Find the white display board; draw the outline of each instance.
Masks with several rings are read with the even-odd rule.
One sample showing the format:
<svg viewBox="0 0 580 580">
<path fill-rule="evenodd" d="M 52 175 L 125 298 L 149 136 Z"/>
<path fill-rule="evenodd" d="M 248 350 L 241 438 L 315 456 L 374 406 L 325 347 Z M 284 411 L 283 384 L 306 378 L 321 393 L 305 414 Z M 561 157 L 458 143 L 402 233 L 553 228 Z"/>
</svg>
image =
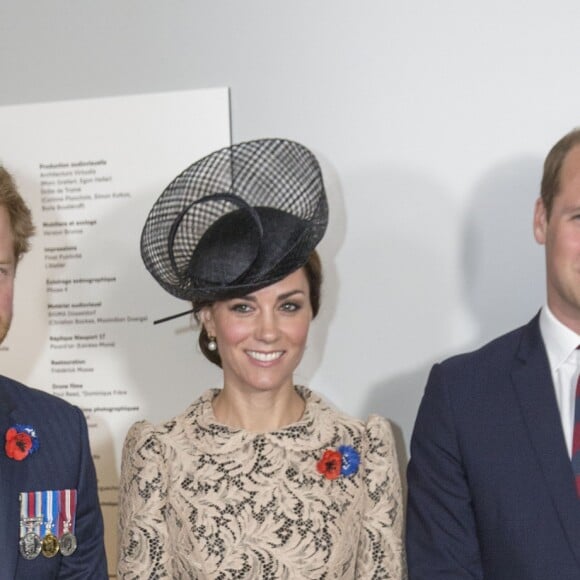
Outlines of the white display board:
<svg viewBox="0 0 580 580">
<path fill-rule="evenodd" d="M 106 529 L 106 541 L 110 572 L 115 568 L 117 493 L 122 443 L 130 424 L 145 417 L 168 418 L 174 413 L 171 385 L 186 383 L 191 369 L 186 352 L 194 352 L 194 336 L 188 320 L 152 328 L 152 320 L 187 309 L 160 289 L 144 268 L 139 253 L 140 233 L 149 209 L 170 180 L 195 160 L 230 143 L 229 96 L 227 88 L 7 107 L 0 107 L 0 161 L 13 175 L 22 194 L 31 207 L 37 231 L 30 254 L 23 259 L 17 273 L 14 323 L 6 341 L 0 348 L 1 373 L 77 404 L 87 417 Z"/>
</svg>

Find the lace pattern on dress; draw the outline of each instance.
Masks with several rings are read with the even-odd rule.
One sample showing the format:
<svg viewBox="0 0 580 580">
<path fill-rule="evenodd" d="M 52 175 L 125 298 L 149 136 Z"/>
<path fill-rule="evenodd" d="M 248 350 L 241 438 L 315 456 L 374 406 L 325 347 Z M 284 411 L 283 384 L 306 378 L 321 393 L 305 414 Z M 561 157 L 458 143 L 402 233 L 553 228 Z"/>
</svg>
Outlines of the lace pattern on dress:
<svg viewBox="0 0 580 580">
<path fill-rule="evenodd" d="M 157 428 L 145 422 L 135 424 L 128 434 L 124 449 L 121 488 L 119 578 L 272 579 L 401 579 L 406 577 L 402 541 L 402 498 L 393 438 L 389 422 L 374 415 L 366 424 L 337 413 L 307 388 L 297 387 L 307 406 L 301 421 L 274 432 L 257 434 L 219 424 L 214 417 L 211 403 L 218 390 L 209 390 L 177 418 Z M 348 444 L 361 453 L 361 464 L 356 473 L 330 480 L 315 469 L 324 450 Z"/>
</svg>

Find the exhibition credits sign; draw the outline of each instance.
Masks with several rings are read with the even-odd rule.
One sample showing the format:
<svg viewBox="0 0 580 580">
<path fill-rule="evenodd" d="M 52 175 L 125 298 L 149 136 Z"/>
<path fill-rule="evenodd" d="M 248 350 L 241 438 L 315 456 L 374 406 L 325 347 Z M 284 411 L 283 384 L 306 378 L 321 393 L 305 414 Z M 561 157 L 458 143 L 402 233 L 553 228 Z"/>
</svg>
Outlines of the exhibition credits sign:
<svg viewBox="0 0 580 580">
<path fill-rule="evenodd" d="M 186 309 L 183 303 L 167 295 L 146 272 L 139 254 L 140 232 L 150 207 L 170 180 L 195 160 L 230 143 L 228 89 L 216 89 L 16 106 L 0 107 L 0 163 L 10 171 L 31 208 L 36 226 L 32 249 L 19 266 L 16 284 L 15 315 L 9 336 L 0 349 L 0 372 L 34 387 L 43 389 L 80 407 L 87 417 L 106 529 L 106 542 L 111 574 L 116 563 L 116 510 L 121 448 L 130 424 L 145 418 L 156 421 L 172 417 L 208 385 L 192 383 L 192 362 L 197 355 L 190 321 L 152 327 L 152 320 Z"/>
</svg>

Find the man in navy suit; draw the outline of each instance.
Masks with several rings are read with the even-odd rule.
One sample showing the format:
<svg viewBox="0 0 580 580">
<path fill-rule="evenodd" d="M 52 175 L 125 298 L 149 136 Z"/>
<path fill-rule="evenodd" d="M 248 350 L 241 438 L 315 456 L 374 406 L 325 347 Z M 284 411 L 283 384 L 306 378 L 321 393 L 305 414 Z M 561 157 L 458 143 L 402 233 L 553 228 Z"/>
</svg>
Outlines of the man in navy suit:
<svg viewBox="0 0 580 580">
<path fill-rule="evenodd" d="M 564 136 L 552 149 L 545 160 L 540 199 L 536 202 L 533 227 L 536 241 L 545 246 L 547 281 L 547 304 L 528 324 L 497 339 L 474 352 L 454 357 L 433 367 L 418 414 L 411 443 L 411 459 L 408 470 L 407 548 L 410 580 L 474 579 L 497 580 L 580 580 L 580 490 L 575 483 L 574 438 L 580 447 L 580 428 L 574 436 L 576 395 L 580 363 L 580 240 L 580 129 Z"/>
<path fill-rule="evenodd" d="M 77 408 L 49 394 L 29 388 L 8 378 L 0 376 L 0 537 L 0 580 L 107 579 L 107 570 L 103 539 L 103 523 L 98 501 L 96 477 L 89 446 L 87 427 L 83 413 Z M 9 174 L 0 166 L 0 343 L 4 338 L 11 324 L 14 282 L 18 260 L 28 249 L 28 241 L 33 232 L 30 212 L 17 191 Z"/>
</svg>

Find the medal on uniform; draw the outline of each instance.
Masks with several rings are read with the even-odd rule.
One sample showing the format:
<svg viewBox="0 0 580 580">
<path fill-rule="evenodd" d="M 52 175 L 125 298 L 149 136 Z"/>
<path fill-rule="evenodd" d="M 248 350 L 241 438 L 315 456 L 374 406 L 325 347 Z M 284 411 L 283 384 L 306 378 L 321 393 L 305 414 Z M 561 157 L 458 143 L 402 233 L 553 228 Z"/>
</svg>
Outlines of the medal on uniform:
<svg viewBox="0 0 580 580">
<path fill-rule="evenodd" d="M 40 527 L 43 519 L 37 515 L 37 505 L 35 492 L 22 492 L 20 495 L 20 534 L 19 549 L 22 557 L 28 560 L 34 559 L 41 553 L 42 547 L 42 543 L 40 537 Z"/>
<path fill-rule="evenodd" d="M 43 555 L 48 558 L 54 557 L 59 552 L 59 543 L 57 537 L 52 533 L 52 529 L 56 520 L 57 522 L 59 510 L 58 493 L 59 492 L 49 491 L 42 492 L 43 504 L 44 507 L 43 512 L 45 516 L 45 534 L 42 540 L 42 545 L 41 550 Z"/>
<path fill-rule="evenodd" d="M 19 544 L 20 553 L 25 559 L 30 560 L 34 559 L 41 553 L 42 547 L 42 543 L 38 534 L 31 531 L 27 533 L 20 539 Z"/>
<path fill-rule="evenodd" d="M 77 540 L 74 534 L 76 513 L 77 490 L 71 489 L 67 490 L 26 492 L 20 493 L 20 532 L 19 549 L 23 558 L 31 560 L 42 554 L 45 558 L 52 558 L 60 552 L 64 556 L 70 556 L 77 550 Z"/>
<path fill-rule="evenodd" d="M 41 544 L 41 550 L 43 555 L 48 558 L 51 558 L 55 556 L 59 550 L 59 543 L 57 538 L 53 534 L 49 532 L 44 537 Z"/>
<path fill-rule="evenodd" d="M 77 491 L 75 490 L 67 489 L 58 491 L 60 508 L 59 513 L 59 543 L 62 556 L 70 556 L 76 551 L 77 545 L 77 540 L 74 534 L 75 519 L 76 513 L 76 505 Z"/>
<path fill-rule="evenodd" d="M 62 534 L 59 541 L 60 547 L 61 552 L 63 556 L 68 556 L 72 555 L 75 551 L 77 547 L 77 543 L 75 535 L 67 531 Z"/>
</svg>

